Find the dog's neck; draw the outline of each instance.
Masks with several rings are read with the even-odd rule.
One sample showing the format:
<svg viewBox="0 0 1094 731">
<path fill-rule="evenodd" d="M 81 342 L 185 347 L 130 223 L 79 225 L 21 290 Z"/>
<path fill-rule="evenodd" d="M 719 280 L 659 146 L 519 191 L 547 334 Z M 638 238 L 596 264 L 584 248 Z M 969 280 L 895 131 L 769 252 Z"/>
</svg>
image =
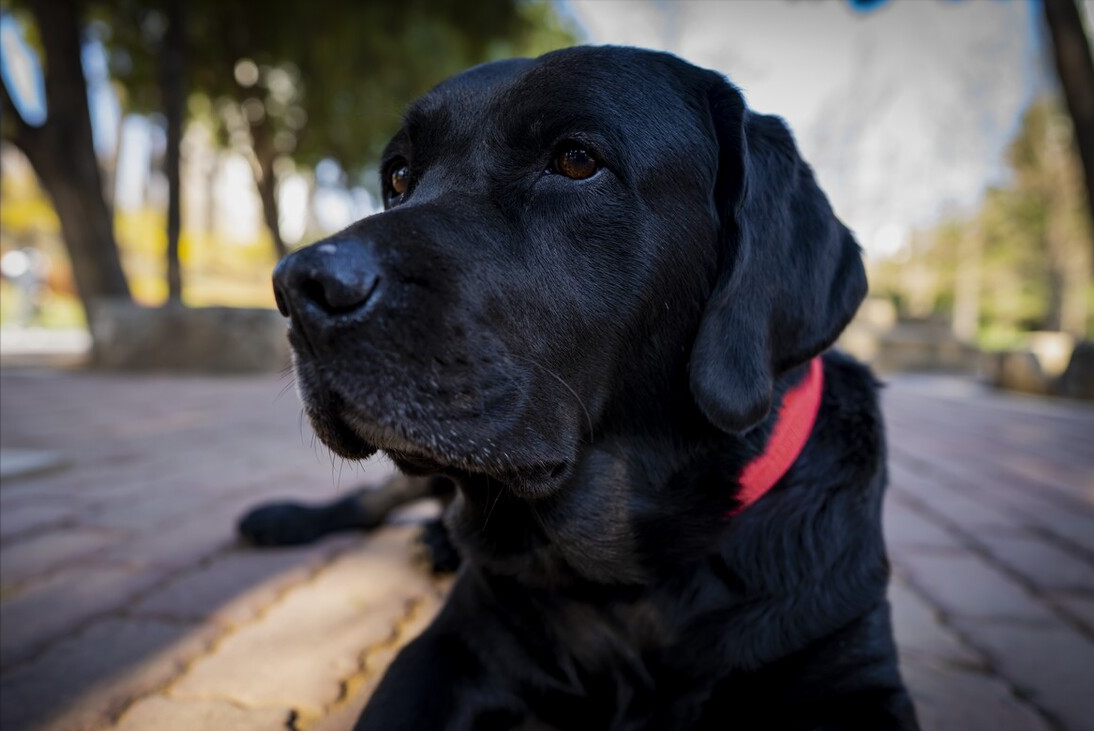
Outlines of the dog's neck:
<svg viewBox="0 0 1094 731">
<path fill-rule="evenodd" d="M 534 501 L 516 497 L 502 484 L 472 477 L 460 481 L 461 490 L 453 514 L 454 535 L 470 562 L 496 573 L 512 576 L 529 585 L 561 586 L 573 581 L 612 584 L 648 584 L 652 575 L 711 554 L 738 510 L 756 501 L 786 474 L 803 447 L 817 413 L 821 389 L 820 360 L 783 374 L 776 383 L 775 406 L 766 420 L 744 435 L 730 435 L 699 424 L 696 417 L 681 421 L 644 419 L 648 432 L 615 430 L 600 433 L 595 443 L 586 447 L 566 484 L 554 494 Z"/>
<path fill-rule="evenodd" d="M 762 498 L 787 472 L 801 453 L 814 427 L 820 405 L 824 379 L 821 359 L 818 355 L 808 363 L 806 376 L 784 395 L 781 406 L 776 411 L 776 420 L 763 452 L 746 464 L 739 477 L 738 506 L 731 511 L 731 515 L 736 515 Z"/>
</svg>

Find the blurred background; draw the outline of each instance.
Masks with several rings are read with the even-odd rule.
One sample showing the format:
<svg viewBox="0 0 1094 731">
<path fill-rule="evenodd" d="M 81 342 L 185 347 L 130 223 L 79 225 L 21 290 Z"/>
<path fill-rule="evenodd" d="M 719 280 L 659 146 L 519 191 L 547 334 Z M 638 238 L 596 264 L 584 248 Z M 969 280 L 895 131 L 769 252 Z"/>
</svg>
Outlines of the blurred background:
<svg viewBox="0 0 1094 731">
<path fill-rule="evenodd" d="M 927 731 L 1094 731 L 1094 404 L 1094 70 L 1090 42 L 1094 0 L 124 0 L 0 0 L 0 697 L 3 731 L 201 729 L 347 730 L 396 650 L 432 618 L 450 585 L 415 563 L 414 526 L 437 509 L 419 506 L 381 530 L 284 550 L 258 550 L 236 540 L 237 517 L 271 498 L 324 502 L 391 475 L 389 462 L 343 463 L 316 443 L 293 393 L 284 321 L 273 308 L 270 274 L 277 259 L 379 209 L 378 155 L 409 101 L 449 75 L 483 61 L 586 43 L 630 44 L 665 50 L 728 75 L 755 110 L 785 117 L 835 209 L 864 247 L 872 291 L 840 343 L 883 373 L 891 482 L 883 519 L 894 575 L 890 592 L 901 665 Z"/>
<path fill-rule="evenodd" d="M 885 368 L 934 367 L 981 372 L 1000 380 L 1008 367 L 1016 387 L 1056 391 L 1073 348 L 1094 329 L 1090 180 L 1094 166 L 1091 73 L 1080 46 L 1092 3 L 1061 3 L 1057 18 L 1038 0 L 631 2 L 612 0 L 367 3 L 116 1 L 3 3 L 0 16 L 3 86 L 0 198 L 1 325 L 7 351 L 52 341 L 86 347 L 88 323 L 99 341 L 115 335 L 118 302 L 270 308 L 273 302 L 267 275 L 278 257 L 378 210 L 377 156 L 407 102 L 456 70 L 493 58 L 540 53 L 579 42 L 626 44 L 664 49 L 730 76 L 756 110 L 786 117 L 839 215 L 855 231 L 868 256 L 873 298 L 844 344 Z M 139 367 L 147 357 L 136 351 L 112 358 L 100 348 L 100 361 Z M 1016 350 L 1034 355 L 1005 362 L 978 355 Z M 114 302 L 101 325 L 90 315 L 103 297 Z"/>
</svg>

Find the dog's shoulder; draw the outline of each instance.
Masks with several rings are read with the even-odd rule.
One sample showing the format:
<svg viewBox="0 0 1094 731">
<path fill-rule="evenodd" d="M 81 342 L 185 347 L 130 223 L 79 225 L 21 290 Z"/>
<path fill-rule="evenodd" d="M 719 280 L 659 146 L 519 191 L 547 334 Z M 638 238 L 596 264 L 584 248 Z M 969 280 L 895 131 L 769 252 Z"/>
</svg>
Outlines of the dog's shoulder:
<svg viewBox="0 0 1094 731">
<path fill-rule="evenodd" d="M 824 449 L 810 451 L 809 458 L 839 467 L 836 472 L 844 483 L 865 487 L 883 475 L 885 467 L 886 447 L 883 418 L 880 406 L 879 393 L 882 385 L 868 366 L 838 349 L 831 349 L 824 354 L 824 389 L 814 439 L 824 445 Z"/>
</svg>

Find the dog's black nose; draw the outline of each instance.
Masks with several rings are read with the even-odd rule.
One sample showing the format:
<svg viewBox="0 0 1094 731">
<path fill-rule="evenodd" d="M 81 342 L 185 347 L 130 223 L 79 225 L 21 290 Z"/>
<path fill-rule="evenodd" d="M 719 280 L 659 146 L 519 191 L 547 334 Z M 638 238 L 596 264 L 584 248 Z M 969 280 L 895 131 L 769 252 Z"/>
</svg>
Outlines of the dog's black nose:
<svg viewBox="0 0 1094 731">
<path fill-rule="evenodd" d="M 323 241 L 295 252 L 282 259 L 274 269 L 273 280 L 276 303 L 281 313 L 299 320 L 305 327 L 320 325 L 337 316 L 357 314 L 363 316 L 369 303 L 377 297 L 381 279 L 379 267 L 372 254 L 362 242 L 350 239 Z"/>
</svg>

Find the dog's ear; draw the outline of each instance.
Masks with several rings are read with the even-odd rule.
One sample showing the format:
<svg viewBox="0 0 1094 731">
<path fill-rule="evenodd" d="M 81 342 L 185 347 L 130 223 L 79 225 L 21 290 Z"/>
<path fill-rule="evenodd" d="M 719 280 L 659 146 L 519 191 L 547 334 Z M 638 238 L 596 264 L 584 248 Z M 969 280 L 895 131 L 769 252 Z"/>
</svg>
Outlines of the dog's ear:
<svg viewBox="0 0 1094 731">
<path fill-rule="evenodd" d="M 740 434 L 763 420 L 771 408 L 775 377 L 810 358 L 829 347 L 852 317 L 866 292 L 866 278 L 859 248 L 847 228 L 840 223 L 797 149 L 791 134 L 781 119 L 749 112 L 740 93 L 719 75 L 708 90 L 710 116 L 719 149 L 714 201 L 721 224 L 719 271 L 700 323 L 690 362 L 690 387 L 700 408 L 714 425 L 727 432 Z"/>
</svg>

